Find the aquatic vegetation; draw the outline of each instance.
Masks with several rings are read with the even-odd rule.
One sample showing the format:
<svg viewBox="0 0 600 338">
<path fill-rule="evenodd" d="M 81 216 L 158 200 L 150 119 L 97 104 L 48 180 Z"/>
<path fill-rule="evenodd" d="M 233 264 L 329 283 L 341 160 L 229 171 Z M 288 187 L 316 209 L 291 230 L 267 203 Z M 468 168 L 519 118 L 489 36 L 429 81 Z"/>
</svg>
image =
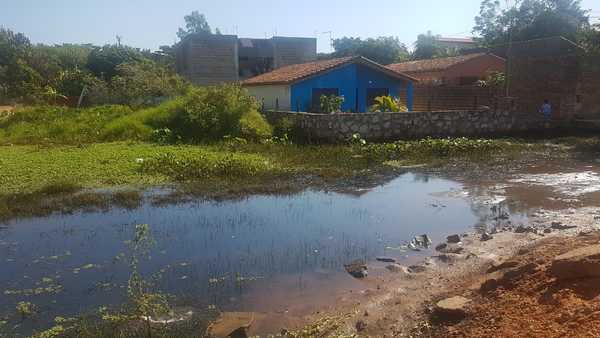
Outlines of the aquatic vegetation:
<svg viewBox="0 0 600 338">
<path fill-rule="evenodd" d="M 17 313 L 21 316 L 21 320 L 32 316 L 37 312 L 37 309 L 35 305 L 30 302 L 21 301 L 17 303 L 16 308 Z"/>
<path fill-rule="evenodd" d="M 183 181 L 205 179 L 215 177 L 243 177 L 271 173 L 277 170 L 270 164 L 268 159 L 258 155 L 231 153 L 216 153 L 204 152 L 206 153 L 190 156 L 185 154 L 163 153 L 157 155 L 144 161 L 141 166 L 141 173 L 161 174 L 177 181 Z"/>
</svg>

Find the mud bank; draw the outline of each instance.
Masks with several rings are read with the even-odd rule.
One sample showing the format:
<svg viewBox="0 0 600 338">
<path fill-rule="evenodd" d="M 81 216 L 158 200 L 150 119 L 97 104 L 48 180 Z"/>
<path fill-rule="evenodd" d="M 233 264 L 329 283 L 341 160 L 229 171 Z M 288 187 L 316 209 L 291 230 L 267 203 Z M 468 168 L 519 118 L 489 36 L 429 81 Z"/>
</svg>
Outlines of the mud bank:
<svg viewBox="0 0 600 338">
<path fill-rule="evenodd" d="M 513 298 L 501 299 L 481 292 L 483 284 L 509 271 L 524 271 L 524 266 L 530 268 L 532 262 L 544 264 L 538 257 L 548 260 L 554 255 L 600 239 L 600 212 L 595 208 L 586 208 L 551 211 L 541 209 L 531 213 L 528 224 L 506 226 L 493 230 L 486 236 L 476 233 L 459 234 L 460 243 L 433 243 L 439 248 L 433 255 L 412 263 L 410 267 L 397 266 L 392 268 L 385 262 L 368 262 L 369 276 L 361 280 L 361 289 L 343 292 L 331 306 L 303 318 L 286 318 L 286 314 L 256 314 L 247 335 L 294 337 L 366 336 L 377 337 L 427 336 L 437 337 L 452 336 L 512 336 L 526 333 L 535 335 L 545 333 L 556 336 L 565 333 L 559 330 L 551 331 L 528 331 L 527 323 L 515 324 L 504 318 L 506 309 L 512 309 L 523 322 L 528 321 L 526 311 L 518 309 L 522 304 Z M 459 306 L 458 316 L 440 310 L 438 302 L 454 296 L 464 297 L 468 302 Z M 506 308 L 491 311 L 497 304 L 501 304 Z M 549 302 L 549 308 L 556 308 L 559 303 Z M 493 331 L 502 326 L 504 331 Z M 529 303 L 530 307 L 537 308 L 536 304 Z M 538 326 L 544 326 L 543 322 L 537 322 Z M 278 322 L 281 326 L 275 329 Z"/>
</svg>

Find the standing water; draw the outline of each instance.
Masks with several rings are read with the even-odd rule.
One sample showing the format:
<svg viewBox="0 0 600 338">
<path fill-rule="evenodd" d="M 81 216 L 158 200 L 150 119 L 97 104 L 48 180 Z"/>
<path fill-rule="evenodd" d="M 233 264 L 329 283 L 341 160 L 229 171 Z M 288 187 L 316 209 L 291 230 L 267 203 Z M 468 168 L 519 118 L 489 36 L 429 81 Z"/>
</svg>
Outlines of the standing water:
<svg viewBox="0 0 600 338">
<path fill-rule="evenodd" d="M 147 203 L 135 210 L 113 209 L 107 212 L 88 212 L 12 221 L 0 228 L 0 318 L 11 318 L 19 301 L 31 302 L 40 312 L 32 323 L 9 322 L 5 326 L 16 327 L 13 332 L 25 334 L 48 328 L 56 316 L 69 317 L 104 306 L 115 306 L 125 301 L 131 269 L 127 259 L 136 224 L 148 224 L 153 244 L 146 258 L 140 261 L 140 274 L 152 277 L 156 289 L 180 299 L 186 299 L 196 312 L 211 309 L 254 311 L 286 311 L 296 308 L 311 311 L 320 304 L 330 301 L 334 290 L 358 282 L 344 272 L 342 265 L 356 259 L 372 260 L 377 256 L 384 255 L 402 259 L 411 253 L 396 249 L 417 235 L 428 234 L 435 242 L 447 234 L 468 231 L 476 224 L 479 218 L 469 201 L 442 192 L 461 191 L 462 186 L 456 182 L 415 174 L 405 174 L 380 187 L 348 194 L 310 190 L 290 196 L 253 196 L 238 200 L 221 202 L 201 201 L 162 206 Z"/>
</svg>

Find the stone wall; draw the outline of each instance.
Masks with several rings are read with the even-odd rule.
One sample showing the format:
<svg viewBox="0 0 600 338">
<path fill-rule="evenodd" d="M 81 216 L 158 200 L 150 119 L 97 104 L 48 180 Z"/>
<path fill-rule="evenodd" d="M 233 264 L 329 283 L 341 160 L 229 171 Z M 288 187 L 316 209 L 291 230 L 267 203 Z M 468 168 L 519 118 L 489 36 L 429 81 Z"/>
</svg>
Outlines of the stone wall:
<svg viewBox="0 0 600 338">
<path fill-rule="evenodd" d="M 264 113 L 268 121 L 274 124 L 283 118 L 291 118 L 310 140 L 323 140 L 331 142 L 339 142 L 349 139 L 353 134 L 357 133 L 367 140 L 391 140 L 421 138 L 430 136 L 435 137 L 492 135 L 503 135 L 528 131 L 543 128 L 543 121 L 531 118 L 531 116 L 508 111 L 495 112 L 491 111 L 460 111 L 438 112 L 404 113 L 371 113 L 349 114 L 319 114 L 269 111 Z"/>
</svg>

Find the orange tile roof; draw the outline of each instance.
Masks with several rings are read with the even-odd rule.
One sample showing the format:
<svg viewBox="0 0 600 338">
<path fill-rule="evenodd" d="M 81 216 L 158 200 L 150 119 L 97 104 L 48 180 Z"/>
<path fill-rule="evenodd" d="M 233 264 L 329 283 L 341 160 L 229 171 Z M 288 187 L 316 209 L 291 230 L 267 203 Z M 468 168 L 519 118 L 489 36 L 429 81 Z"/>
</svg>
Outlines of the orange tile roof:
<svg viewBox="0 0 600 338">
<path fill-rule="evenodd" d="M 388 68 L 364 57 L 356 56 L 350 56 L 339 58 L 326 60 L 322 60 L 300 64 L 290 65 L 272 71 L 246 80 L 241 83 L 245 86 L 260 85 L 290 84 L 317 74 L 335 69 L 342 66 L 353 63 L 360 63 L 387 73 L 388 75 L 410 81 L 417 82 L 418 80 L 410 76 Z"/>
<path fill-rule="evenodd" d="M 413 61 L 399 63 L 388 65 L 387 67 L 395 71 L 400 72 L 412 73 L 437 71 L 444 70 L 461 63 L 486 55 L 488 53 L 473 53 L 475 54 L 470 54 L 453 57 L 447 57 L 430 59 Z"/>
</svg>

